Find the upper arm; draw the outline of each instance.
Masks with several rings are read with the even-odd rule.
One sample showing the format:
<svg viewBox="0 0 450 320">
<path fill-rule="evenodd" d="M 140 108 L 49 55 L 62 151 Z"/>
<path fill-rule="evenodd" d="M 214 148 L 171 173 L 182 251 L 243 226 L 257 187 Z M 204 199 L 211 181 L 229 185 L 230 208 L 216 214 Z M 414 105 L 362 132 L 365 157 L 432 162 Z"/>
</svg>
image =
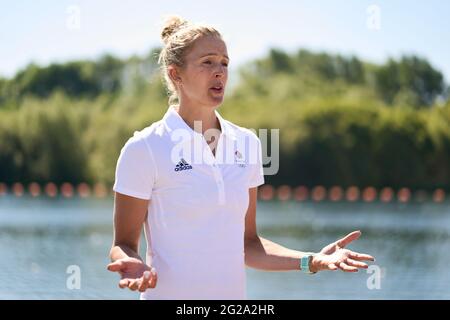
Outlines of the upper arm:
<svg viewBox="0 0 450 320">
<path fill-rule="evenodd" d="M 245 220 L 245 232 L 244 237 L 245 241 L 251 241 L 257 239 L 258 235 L 257 233 L 256 222 L 256 215 L 257 193 L 257 187 L 252 187 L 254 188 L 249 188 L 249 204 L 246 215 Z"/>
<path fill-rule="evenodd" d="M 150 200 L 145 200 L 129 196 L 117 192 L 115 193 L 114 208 L 114 238 L 113 245 L 115 246 L 120 244 L 127 246 L 138 253 L 140 234 L 141 234 L 142 226 L 147 216 L 147 211 Z"/>
<path fill-rule="evenodd" d="M 116 167 L 115 182 L 113 188 L 115 192 L 114 207 L 114 240 L 113 245 L 125 245 L 133 250 L 137 252 L 139 247 L 139 240 L 143 223 L 145 220 L 149 203 L 156 178 L 156 165 L 151 150 L 146 143 L 145 139 L 136 134 L 129 139 L 122 149 Z"/>
</svg>

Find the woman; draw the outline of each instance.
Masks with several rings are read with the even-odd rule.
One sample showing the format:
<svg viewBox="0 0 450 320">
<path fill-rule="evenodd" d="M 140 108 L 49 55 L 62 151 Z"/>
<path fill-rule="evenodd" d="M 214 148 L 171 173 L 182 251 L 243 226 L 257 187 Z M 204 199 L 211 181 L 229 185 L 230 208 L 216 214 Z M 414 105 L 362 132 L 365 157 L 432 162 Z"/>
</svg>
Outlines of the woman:
<svg viewBox="0 0 450 320">
<path fill-rule="evenodd" d="M 226 46 L 219 32 L 210 26 L 194 25 L 178 17 L 170 17 L 162 31 L 164 46 L 159 59 L 167 86 L 171 94 L 169 101 L 170 107 L 162 119 L 139 132 L 129 139 L 121 151 L 116 170 L 114 218 L 114 242 L 110 254 L 111 262 L 107 270 L 120 273 L 119 287 L 142 292 L 141 299 L 246 299 L 245 266 L 274 271 L 301 270 L 309 273 L 340 269 L 346 272 L 355 272 L 368 266 L 362 260 L 375 260 L 371 256 L 344 249 L 346 245 L 360 236 L 360 232 L 356 231 L 329 245 L 316 254 L 292 250 L 258 236 L 256 226 L 257 187 L 265 182 L 261 162 L 261 143 L 254 133 L 223 119 L 216 110 L 223 101 L 228 75 L 227 68 L 229 61 Z M 139 240 L 143 224 L 147 242 L 146 264 L 139 255 Z"/>
</svg>

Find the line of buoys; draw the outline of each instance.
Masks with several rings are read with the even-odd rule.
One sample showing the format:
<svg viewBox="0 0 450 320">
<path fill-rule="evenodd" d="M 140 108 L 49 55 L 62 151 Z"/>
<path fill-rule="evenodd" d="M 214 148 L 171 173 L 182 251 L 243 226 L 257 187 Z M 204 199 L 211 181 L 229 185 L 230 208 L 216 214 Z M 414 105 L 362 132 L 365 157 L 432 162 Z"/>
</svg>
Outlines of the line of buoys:
<svg viewBox="0 0 450 320">
<path fill-rule="evenodd" d="M 109 195 L 109 191 L 107 187 L 104 183 L 95 183 L 92 188 L 88 183 L 81 183 L 76 186 L 68 182 L 62 183 L 59 188 L 55 183 L 49 182 L 42 186 L 36 182 L 32 182 L 25 188 L 24 184 L 17 182 L 12 184 L 10 189 L 11 193 L 17 197 L 21 197 L 27 192 L 30 196 L 35 197 L 45 195 L 51 198 L 57 197 L 59 193 L 63 198 L 70 198 L 76 195 L 82 198 L 86 198 L 92 195 L 98 198 L 103 198 Z M 0 183 L 0 196 L 6 195 L 9 192 L 7 183 Z"/>
<path fill-rule="evenodd" d="M 385 187 L 378 191 L 375 187 L 370 186 L 361 189 L 356 186 L 351 186 L 345 189 L 340 186 L 333 186 L 328 189 L 321 185 L 315 186 L 310 189 L 305 186 L 298 186 L 294 188 L 288 185 L 280 185 L 278 188 L 268 184 L 265 184 L 258 189 L 258 199 L 268 201 L 275 199 L 282 201 L 286 201 L 293 200 L 299 202 L 310 200 L 318 202 L 327 200 L 331 202 L 347 201 L 352 202 L 358 201 L 373 202 L 377 199 L 384 203 L 392 202 L 395 200 L 401 203 L 406 203 L 413 201 L 420 203 L 427 201 L 432 201 L 436 203 L 441 203 L 445 201 L 446 197 L 446 193 L 444 189 L 438 188 L 431 193 L 421 189 L 412 192 L 409 188 L 405 187 L 401 188 L 396 192 L 390 187 Z M 67 182 L 61 184 L 59 188 L 55 183 L 50 182 L 42 186 L 36 182 L 29 183 L 26 187 L 20 182 L 13 183 L 9 188 L 7 184 L 0 182 L 0 197 L 10 192 L 17 197 L 22 197 L 26 192 L 33 197 L 37 197 L 44 195 L 52 198 L 60 195 L 65 198 L 71 198 L 77 195 L 81 198 L 86 198 L 92 196 L 99 198 L 104 198 L 113 192 L 105 184 L 100 182 L 96 183 L 92 186 L 86 183 L 79 183 L 77 186 Z"/>
</svg>

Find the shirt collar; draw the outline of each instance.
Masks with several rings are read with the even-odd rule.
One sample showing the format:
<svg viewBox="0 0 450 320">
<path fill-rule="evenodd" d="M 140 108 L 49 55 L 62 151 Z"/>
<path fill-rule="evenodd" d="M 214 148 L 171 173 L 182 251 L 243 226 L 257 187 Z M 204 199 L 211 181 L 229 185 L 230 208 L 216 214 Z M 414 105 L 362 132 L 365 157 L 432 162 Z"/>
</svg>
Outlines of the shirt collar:
<svg viewBox="0 0 450 320">
<path fill-rule="evenodd" d="M 171 105 L 168 109 L 163 118 L 163 119 L 166 124 L 167 128 L 171 131 L 178 129 L 185 129 L 189 134 L 192 140 L 197 134 L 200 137 L 204 137 L 200 133 L 196 132 L 190 127 L 187 124 L 175 109 L 175 105 Z M 227 138 L 234 140 L 236 140 L 235 130 L 227 121 L 223 119 L 217 110 L 215 110 L 215 114 L 219 121 L 221 128 L 221 135 L 223 135 Z"/>
</svg>

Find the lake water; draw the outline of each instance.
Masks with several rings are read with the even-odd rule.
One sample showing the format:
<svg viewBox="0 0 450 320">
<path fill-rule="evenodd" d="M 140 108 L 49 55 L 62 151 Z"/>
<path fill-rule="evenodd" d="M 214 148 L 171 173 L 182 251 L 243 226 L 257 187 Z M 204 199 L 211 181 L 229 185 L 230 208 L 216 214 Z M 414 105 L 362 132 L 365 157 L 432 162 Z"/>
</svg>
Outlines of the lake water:
<svg viewBox="0 0 450 320">
<path fill-rule="evenodd" d="M 325 271 L 312 276 L 293 271 L 285 272 L 269 272 L 247 269 L 248 299 L 450 299 L 450 203 L 416 203 L 405 204 L 359 203 L 332 203 L 260 201 L 258 205 L 257 222 L 260 235 L 293 249 L 304 251 L 318 251 L 327 244 L 354 230 L 362 230 L 362 237 L 348 247 L 353 250 L 370 254 L 376 257 L 372 274 L 363 269 L 356 273 L 346 273 L 339 271 Z M 9 195 L 0 197 L 0 295 L 0 299 L 137 299 L 139 293 L 118 289 L 118 275 L 106 271 L 109 250 L 112 240 L 112 217 L 113 199 L 83 199 L 14 197 Z M 81 273 L 81 288 L 69 289 L 66 283 L 71 274 L 67 273 L 68 266 L 78 266 Z"/>
</svg>

